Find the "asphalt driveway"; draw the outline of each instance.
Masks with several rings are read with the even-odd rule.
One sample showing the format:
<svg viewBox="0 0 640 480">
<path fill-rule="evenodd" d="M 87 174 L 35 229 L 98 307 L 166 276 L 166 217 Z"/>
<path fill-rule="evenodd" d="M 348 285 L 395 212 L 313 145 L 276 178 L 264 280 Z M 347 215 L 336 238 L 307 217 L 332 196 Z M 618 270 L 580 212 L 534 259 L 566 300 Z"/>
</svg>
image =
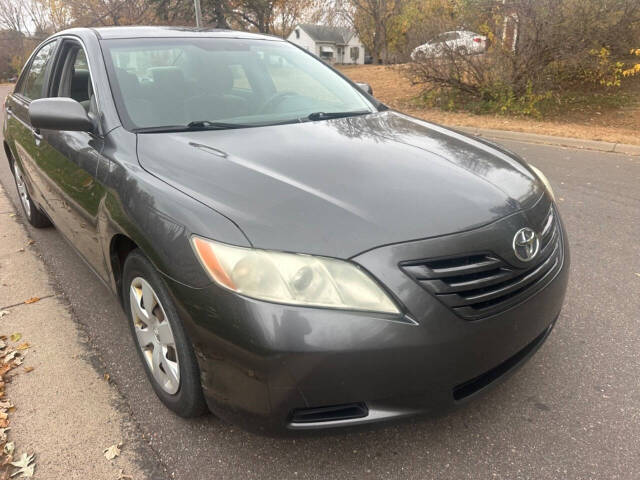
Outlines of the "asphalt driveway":
<svg viewBox="0 0 640 480">
<path fill-rule="evenodd" d="M 416 478 L 532 479 L 640 478 L 640 158 L 620 155 L 511 142 L 503 143 L 543 170 L 551 180 L 568 230 L 572 251 L 572 272 L 566 304 L 552 335 L 531 361 L 514 376 L 461 409 L 441 418 L 422 418 L 365 430 L 317 433 L 279 441 L 248 434 L 211 416 L 187 421 L 174 416 L 157 401 L 142 371 L 120 305 L 54 229 L 29 230 L 47 265 L 53 282 L 67 297 L 77 321 L 85 327 L 97 352 L 131 412 L 131 428 L 138 430 L 141 445 L 148 442 L 156 456 L 147 464 L 165 466 L 167 478 L 188 479 Z M 7 162 L 0 158 L 0 180 L 17 206 L 18 202 Z M 6 87 L 0 87 L 0 97 L 4 98 Z"/>
</svg>

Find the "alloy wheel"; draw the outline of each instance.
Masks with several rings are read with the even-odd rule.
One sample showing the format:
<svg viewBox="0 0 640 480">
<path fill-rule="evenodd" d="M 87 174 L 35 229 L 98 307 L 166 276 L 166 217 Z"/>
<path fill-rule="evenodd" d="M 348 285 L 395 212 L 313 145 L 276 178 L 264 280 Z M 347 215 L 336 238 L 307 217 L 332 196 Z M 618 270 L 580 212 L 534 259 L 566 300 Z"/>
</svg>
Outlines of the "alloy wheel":
<svg viewBox="0 0 640 480">
<path fill-rule="evenodd" d="M 141 277 L 137 277 L 132 280 L 130 288 L 130 300 L 132 319 L 138 343 L 148 367 L 157 383 L 167 394 L 176 394 L 180 385 L 180 370 L 174 335 L 169 321 L 156 293 L 148 282 Z"/>
</svg>

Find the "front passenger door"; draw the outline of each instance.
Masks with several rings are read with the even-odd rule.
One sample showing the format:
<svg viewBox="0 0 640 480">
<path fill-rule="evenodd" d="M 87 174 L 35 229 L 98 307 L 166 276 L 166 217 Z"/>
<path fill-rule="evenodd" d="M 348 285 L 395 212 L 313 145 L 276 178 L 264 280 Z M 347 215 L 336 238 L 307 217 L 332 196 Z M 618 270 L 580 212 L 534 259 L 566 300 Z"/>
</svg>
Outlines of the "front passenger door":
<svg viewBox="0 0 640 480">
<path fill-rule="evenodd" d="M 52 217 L 57 227 L 69 240 L 95 271 L 104 279 L 108 278 L 105 260 L 98 235 L 100 205 L 106 193 L 102 180 L 108 171 L 108 160 L 101 155 L 104 144 L 103 138 L 97 127 L 99 115 L 98 104 L 94 90 L 86 54 L 81 44 L 75 40 L 64 39 L 52 73 L 49 91 L 50 97 L 69 97 L 79 102 L 95 120 L 96 132 L 41 130 L 42 142 L 37 163 L 46 180 L 46 194 L 51 200 Z"/>
</svg>

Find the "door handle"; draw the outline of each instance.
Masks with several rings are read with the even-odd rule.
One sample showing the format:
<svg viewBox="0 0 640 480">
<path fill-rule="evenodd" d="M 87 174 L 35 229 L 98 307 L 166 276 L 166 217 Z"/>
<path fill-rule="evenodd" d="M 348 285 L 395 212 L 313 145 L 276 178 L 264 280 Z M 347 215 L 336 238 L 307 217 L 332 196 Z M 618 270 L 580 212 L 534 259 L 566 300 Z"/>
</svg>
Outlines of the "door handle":
<svg viewBox="0 0 640 480">
<path fill-rule="evenodd" d="M 13 116 L 12 108 L 8 106 L 7 106 L 5 110 L 6 110 L 8 116 Z"/>
<path fill-rule="evenodd" d="M 39 129 L 34 129 L 32 130 L 33 138 L 34 136 L 36 146 L 39 146 L 42 139 L 43 138 L 41 134 L 40 133 Z"/>
</svg>

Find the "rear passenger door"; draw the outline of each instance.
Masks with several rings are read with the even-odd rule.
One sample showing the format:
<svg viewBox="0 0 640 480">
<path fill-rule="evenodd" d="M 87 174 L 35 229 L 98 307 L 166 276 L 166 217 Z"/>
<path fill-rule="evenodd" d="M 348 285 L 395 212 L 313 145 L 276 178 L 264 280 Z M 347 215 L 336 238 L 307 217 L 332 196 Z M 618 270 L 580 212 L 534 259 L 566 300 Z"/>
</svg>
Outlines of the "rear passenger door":
<svg viewBox="0 0 640 480">
<path fill-rule="evenodd" d="M 24 70 L 13 94 L 8 97 L 6 106 L 7 114 L 7 130 L 6 135 L 15 160 L 21 168 L 29 192 L 33 200 L 49 213 L 47 201 L 43 194 L 41 178 L 37 168 L 37 160 L 40 150 L 42 137 L 39 132 L 31 127 L 28 111 L 29 103 L 46 95 L 46 86 L 54 56 L 58 45 L 58 40 L 53 40 L 43 45 L 33 54 L 29 63 Z"/>
<path fill-rule="evenodd" d="M 100 204 L 104 199 L 106 193 L 103 182 L 108 171 L 108 160 L 101 155 L 105 141 L 99 129 L 94 132 L 41 130 L 42 141 L 37 159 L 38 168 L 42 175 L 46 195 L 50 200 L 52 218 L 57 227 L 102 278 L 106 278 L 106 264 L 98 236 Z M 81 43 L 75 39 L 63 38 L 51 72 L 47 96 L 54 97 L 69 97 L 79 102 L 93 119 L 98 128 L 99 108 L 93 86 L 87 55 Z"/>
</svg>

